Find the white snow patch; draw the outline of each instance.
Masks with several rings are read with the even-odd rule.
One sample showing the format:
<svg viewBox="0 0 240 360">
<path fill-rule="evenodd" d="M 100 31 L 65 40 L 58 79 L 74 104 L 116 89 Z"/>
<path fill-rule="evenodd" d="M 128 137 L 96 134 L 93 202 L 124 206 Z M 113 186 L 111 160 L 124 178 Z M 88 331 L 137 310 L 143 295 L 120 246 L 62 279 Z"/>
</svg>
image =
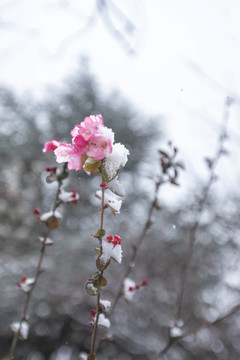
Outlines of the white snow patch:
<svg viewBox="0 0 240 360">
<path fill-rule="evenodd" d="M 15 333 L 17 333 L 19 330 L 20 328 L 20 332 L 19 333 L 22 338 L 26 340 L 28 338 L 29 328 L 29 323 L 27 321 L 23 321 L 20 327 L 20 322 L 15 322 L 10 325 L 11 330 Z"/>
<path fill-rule="evenodd" d="M 42 244 L 43 242 L 45 246 L 48 246 L 53 245 L 53 240 L 47 237 L 48 238 L 42 237 L 38 237 L 38 239 Z"/>
<path fill-rule="evenodd" d="M 107 204 L 114 210 L 119 214 L 120 212 L 121 207 L 122 203 L 122 200 L 119 200 L 116 195 L 110 192 L 111 191 L 107 189 L 104 193 L 104 200 L 105 204 Z M 101 201 L 102 197 L 102 192 L 103 191 L 99 190 L 96 193 L 96 195 Z"/>
<path fill-rule="evenodd" d="M 122 260 L 122 248 L 119 244 L 115 246 L 111 243 L 109 243 L 105 241 L 103 241 L 102 244 L 102 252 L 103 252 L 100 258 L 104 263 L 106 263 L 108 262 L 110 258 L 112 258 L 118 262 L 120 264 Z"/>
<path fill-rule="evenodd" d="M 124 167 L 127 161 L 127 158 L 129 154 L 129 150 L 125 148 L 124 144 L 119 143 L 117 143 L 113 145 L 113 149 L 111 154 L 107 154 L 105 160 L 105 169 L 109 177 L 112 178 L 117 175 L 117 171 L 121 168 L 119 167 Z"/>
<path fill-rule="evenodd" d="M 99 316 L 98 321 L 98 325 L 101 326 L 108 328 L 110 328 L 110 321 L 109 319 L 105 317 L 105 315 L 101 313 Z"/>
<path fill-rule="evenodd" d="M 87 360 L 87 356 L 88 357 L 87 353 L 83 352 L 82 351 L 79 355 L 79 360 Z"/>
<path fill-rule="evenodd" d="M 61 190 L 61 192 L 58 197 L 59 197 L 60 200 L 65 203 L 69 203 L 79 200 L 79 194 L 77 193 L 71 192 L 67 192 L 63 190 Z"/>
<path fill-rule="evenodd" d="M 104 307 L 106 312 L 108 312 L 110 310 L 111 306 L 111 302 L 108 300 L 100 300 L 100 302 Z"/>
<path fill-rule="evenodd" d="M 45 213 L 40 216 L 40 220 L 43 221 L 47 221 L 51 216 L 55 216 L 57 218 L 62 218 L 62 214 L 58 211 L 57 210 L 53 211 L 52 210 L 50 211 Z"/>
<path fill-rule="evenodd" d="M 127 279 L 124 279 L 123 290 L 123 294 L 124 298 L 128 301 L 132 301 L 135 293 L 135 289 L 134 291 L 136 285 L 135 281 L 129 278 L 125 278 Z M 129 290 L 131 288 L 134 290 Z"/>
<path fill-rule="evenodd" d="M 124 197 L 125 195 L 125 191 L 123 185 L 118 181 L 117 177 L 112 180 L 112 181 L 108 183 L 108 189 L 112 191 L 112 192 L 118 196 Z"/>
<path fill-rule="evenodd" d="M 183 331 L 180 327 L 176 326 L 173 326 L 170 330 L 170 336 L 174 338 L 175 337 L 177 337 L 182 336 L 183 332 Z"/>
<path fill-rule="evenodd" d="M 26 293 L 28 293 L 31 289 L 32 285 L 34 284 L 35 280 L 34 278 L 27 278 L 23 281 L 22 281 L 18 284 L 21 290 L 22 290 Z"/>
<path fill-rule="evenodd" d="M 100 126 L 98 132 L 99 133 L 101 133 L 106 139 L 110 139 L 110 140 L 112 144 L 114 143 L 114 139 L 115 135 L 113 131 L 111 131 L 113 130 L 105 126 Z"/>
</svg>

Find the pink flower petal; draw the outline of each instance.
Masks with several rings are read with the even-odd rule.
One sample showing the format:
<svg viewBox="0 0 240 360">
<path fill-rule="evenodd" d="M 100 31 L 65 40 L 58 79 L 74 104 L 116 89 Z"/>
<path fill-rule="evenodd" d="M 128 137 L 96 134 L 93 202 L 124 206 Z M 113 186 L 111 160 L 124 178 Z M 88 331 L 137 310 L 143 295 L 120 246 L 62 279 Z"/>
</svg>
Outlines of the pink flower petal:
<svg viewBox="0 0 240 360">
<path fill-rule="evenodd" d="M 45 143 L 43 148 L 43 152 L 49 152 L 53 151 L 58 148 L 58 147 L 60 144 L 59 140 L 57 139 L 55 139 L 51 141 Z"/>
<path fill-rule="evenodd" d="M 68 169 L 71 170 L 80 170 L 82 166 L 81 157 L 81 152 L 79 152 L 79 150 L 75 148 L 71 145 L 67 143 L 61 143 L 57 149 L 54 152 L 56 156 L 56 160 L 58 163 L 67 162 L 68 162 Z"/>
</svg>

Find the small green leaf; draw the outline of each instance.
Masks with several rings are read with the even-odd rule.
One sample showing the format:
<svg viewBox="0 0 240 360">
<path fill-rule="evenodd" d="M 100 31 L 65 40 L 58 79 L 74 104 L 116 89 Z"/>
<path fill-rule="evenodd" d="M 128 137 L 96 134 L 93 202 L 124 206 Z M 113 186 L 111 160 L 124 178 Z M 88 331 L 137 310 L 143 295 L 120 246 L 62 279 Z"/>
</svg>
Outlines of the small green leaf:
<svg viewBox="0 0 240 360">
<path fill-rule="evenodd" d="M 110 262 L 110 259 L 109 259 L 105 261 L 104 262 L 103 257 L 102 259 L 100 254 L 96 260 L 96 266 L 99 271 L 101 271 L 105 270 L 108 266 Z"/>
<path fill-rule="evenodd" d="M 94 281 L 99 279 L 100 273 L 99 272 L 95 272 L 92 276 L 92 278 Z"/>
<path fill-rule="evenodd" d="M 97 235 L 98 233 L 100 237 L 103 237 L 106 233 L 107 232 L 103 229 L 98 229 L 97 231 Z"/>
<path fill-rule="evenodd" d="M 90 281 L 86 283 L 85 287 L 88 294 L 92 296 L 95 296 L 99 294 L 99 286 L 95 286 L 95 284 L 91 281 Z"/>
<path fill-rule="evenodd" d="M 169 159 L 169 155 L 165 152 L 161 150 L 159 150 L 159 153 L 165 157 Z"/>
<path fill-rule="evenodd" d="M 99 256 L 100 252 L 100 249 L 99 248 L 95 248 L 94 250 Z"/>
<path fill-rule="evenodd" d="M 102 167 L 101 171 L 102 169 L 102 174 L 105 182 L 109 183 L 111 181 L 118 175 L 119 171 L 119 168 L 114 175 L 115 176 L 110 177 L 107 172 L 105 168 L 105 161 L 104 159 Z"/>
</svg>

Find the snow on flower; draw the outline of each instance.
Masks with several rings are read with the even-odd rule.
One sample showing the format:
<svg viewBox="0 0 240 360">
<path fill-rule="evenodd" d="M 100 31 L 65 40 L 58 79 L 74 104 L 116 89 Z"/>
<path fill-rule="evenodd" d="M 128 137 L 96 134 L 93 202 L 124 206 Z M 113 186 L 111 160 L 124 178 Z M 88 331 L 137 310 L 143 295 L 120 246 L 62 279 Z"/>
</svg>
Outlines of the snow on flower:
<svg viewBox="0 0 240 360">
<path fill-rule="evenodd" d="M 120 212 L 121 207 L 122 203 L 122 200 L 119 200 L 117 196 L 114 194 L 112 194 L 110 190 L 106 189 L 104 193 L 104 203 L 108 205 L 110 209 L 112 209 L 115 214 L 119 214 Z M 96 193 L 96 197 L 100 199 L 101 201 L 102 195 L 102 191 L 100 190 L 99 189 Z"/>
<path fill-rule="evenodd" d="M 49 152 L 53 151 L 58 148 L 59 144 L 60 144 L 59 139 L 54 139 L 54 140 L 46 142 L 44 145 L 43 150 L 43 152 Z"/>
<path fill-rule="evenodd" d="M 174 325 L 171 329 L 170 327 L 170 335 L 172 338 L 182 336 L 183 332 L 183 330 L 179 327 L 175 325 L 175 327 Z"/>
<path fill-rule="evenodd" d="M 38 237 L 38 240 L 43 244 L 46 246 L 50 246 L 53 245 L 53 240 L 47 237 L 48 238 L 42 237 Z"/>
<path fill-rule="evenodd" d="M 98 325 L 101 326 L 108 328 L 110 328 L 110 320 L 107 318 L 105 316 L 102 312 L 99 316 L 98 321 Z"/>
<path fill-rule="evenodd" d="M 108 312 L 110 310 L 111 306 L 111 302 L 108 300 L 101 300 L 103 299 L 100 300 L 101 306 L 102 304 L 106 312 Z"/>
<path fill-rule="evenodd" d="M 21 281 L 18 283 L 17 284 L 18 287 L 26 293 L 28 293 L 31 289 L 32 285 L 34 284 L 35 280 L 34 278 L 30 278 L 22 277 Z"/>
<path fill-rule="evenodd" d="M 105 169 L 110 179 L 114 178 L 117 174 L 118 171 L 120 167 L 124 167 L 127 161 L 129 153 L 129 150 L 126 149 L 124 145 L 120 143 L 117 143 L 113 145 L 112 151 L 111 153 L 106 155 L 105 165 Z"/>
<path fill-rule="evenodd" d="M 136 284 L 133 280 L 129 278 L 125 278 L 124 280 L 123 289 L 123 294 L 124 298 L 128 301 L 132 301 L 135 293 Z"/>
<path fill-rule="evenodd" d="M 179 319 L 178 318 L 177 322 L 170 325 L 170 336 L 173 338 L 178 337 L 183 335 L 183 330 L 184 324 L 183 320 Z"/>
<path fill-rule="evenodd" d="M 43 152 L 54 151 L 56 157 L 56 161 L 59 163 L 68 162 L 68 170 L 81 170 L 83 164 L 86 160 L 86 156 L 92 160 L 99 161 L 105 159 L 104 167 L 108 178 L 108 181 L 116 176 L 120 167 L 125 166 L 129 152 L 121 143 L 114 144 L 114 134 L 112 129 L 108 128 L 103 125 L 103 119 L 101 115 L 91 115 L 85 118 L 80 124 L 75 125 L 74 129 L 70 133 L 72 137 L 72 144 L 66 143 L 60 143 L 58 139 L 47 142 L 44 146 Z M 91 169 L 88 171 L 97 172 L 100 170 L 96 167 L 95 171 Z M 85 157 L 82 158 L 83 154 Z"/>
<path fill-rule="evenodd" d="M 51 183 L 57 180 L 57 168 L 55 167 L 49 168 L 51 167 L 47 167 L 46 170 L 46 172 L 48 172 L 47 178 L 46 179 L 47 183 Z"/>
<path fill-rule="evenodd" d="M 55 216 L 57 218 L 62 218 L 62 214 L 58 211 L 55 210 L 54 212 L 52 211 L 47 212 L 43 214 L 39 217 L 39 220 L 43 222 L 47 221 L 50 217 Z"/>
<path fill-rule="evenodd" d="M 79 355 L 79 360 L 87 360 L 88 356 L 87 353 L 83 352 L 82 351 Z"/>
<path fill-rule="evenodd" d="M 72 192 L 67 192 L 62 189 L 61 190 L 61 191 L 58 197 L 59 197 L 60 200 L 64 203 L 72 203 L 72 202 L 76 204 L 77 204 L 79 199 L 79 194 L 75 191 L 77 190 L 70 191 Z"/>
<path fill-rule="evenodd" d="M 120 264 L 122 260 L 122 248 L 120 244 L 114 245 L 113 244 L 109 242 L 103 241 L 102 244 L 102 254 L 100 258 L 103 263 L 107 264 L 110 259 L 112 258 Z"/>
<path fill-rule="evenodd" d="M 118 196 L 123 197 L 125 196 L 125 191 L 123 185 L 118 181 L 117 177 L 115 178 L 108 183 L 108 187 L 112 192 Z"/>
<path fill-rule="evenodd" d="M 84 121 L 79 124 L 81 125 L 75 125 L 74 129 L 70 133 L 72 136 L 72 145 L 67 143 L 62 143 L 57 147 L 55 149 L 54 153 L 55 153 L 57 162 L 61 163 L 64 162 L 68 162 L 68 170 L 80 170 L 82 167 L 82 155 L 86 155 L 96 160 L 101 160 L 105 158 L 108 153 L 109 155 L 112 151 L 112 144 L 114 140 L 114 134 L 111 129 L 106 128 L 103 124 L 103 120 L 100 114 L 96 116 L 92 115 L 85 118 Z"/>
<path fill-rule="evenodd" d="M 26 340 L 28 338 L 29 328 L 29 324 L 25 319 L 22 323 L 19 322 L 15 322 L 10 325 L 11 330 L 15 333 L 19 332 L 19 336 L 23 339 Z"/>
</svg>

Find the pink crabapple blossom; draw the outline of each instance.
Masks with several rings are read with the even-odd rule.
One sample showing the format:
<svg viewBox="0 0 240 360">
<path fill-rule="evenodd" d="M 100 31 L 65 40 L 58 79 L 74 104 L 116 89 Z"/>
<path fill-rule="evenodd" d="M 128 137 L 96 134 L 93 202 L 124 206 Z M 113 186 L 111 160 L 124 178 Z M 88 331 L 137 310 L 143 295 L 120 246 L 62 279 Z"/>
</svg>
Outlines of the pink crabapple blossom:
<svg viewBox="0 0 240 360">
<path fill-rule="evenodd" d="M 68 162 L 68 170 L 81 170 L 82 166 L 82 155 L 86 155 L 96 160 L 103 160 L 107 154 L 111 154 L 113 149 L 112 142 L 114 138 L 113 133 L 110 129 L 105 128 L 103 125 L 103 120 L 100 114 L 96 116 L 92 115 L 85 118 L 83 122 L 80 123 L 80 125 L 75 125 L 74 129 L 70 133 L 72 136 L 72 145 L 64 142 L 60 143 L 56 140 L 45 143 L 43 151 L 54 151 L 57 163 Z"/>
<path fill-rule="evenodd" d="M 59 139 L 54 139 L 54 140 L 46 142 L 44 145 L 43 152 L 49 152 L 53 151 L 58 148 L 59 144 L 60 144 Z"/>
</svg>

